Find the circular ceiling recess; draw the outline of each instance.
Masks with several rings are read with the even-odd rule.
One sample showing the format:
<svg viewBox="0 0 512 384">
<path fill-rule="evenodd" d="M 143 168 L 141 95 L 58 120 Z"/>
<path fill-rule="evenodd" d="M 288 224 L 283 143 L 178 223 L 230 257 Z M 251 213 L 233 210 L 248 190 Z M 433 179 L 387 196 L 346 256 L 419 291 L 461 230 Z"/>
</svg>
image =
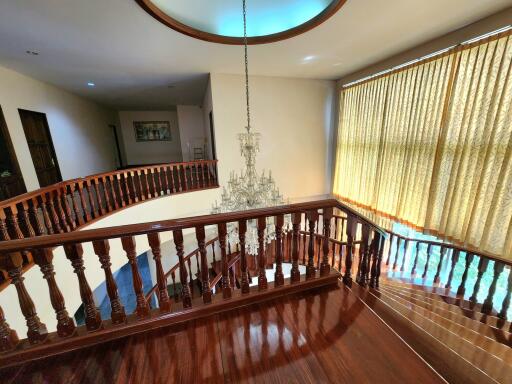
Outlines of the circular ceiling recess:
<svg viewBox="0 0 512 384">
<path fill-rule="evenodd" d="M 173 29 L 190 36 L 207 41 L 228 44 L 243 44 L 243 29 L 242 0 L 135 0 L 151 15 L 158 20 Z M 290 38 L 305 32 L 319 25 L 337 12 L 347 0 L 247 0 L 247 32 L 249 44 L 264 44 Z"/>
</svg>

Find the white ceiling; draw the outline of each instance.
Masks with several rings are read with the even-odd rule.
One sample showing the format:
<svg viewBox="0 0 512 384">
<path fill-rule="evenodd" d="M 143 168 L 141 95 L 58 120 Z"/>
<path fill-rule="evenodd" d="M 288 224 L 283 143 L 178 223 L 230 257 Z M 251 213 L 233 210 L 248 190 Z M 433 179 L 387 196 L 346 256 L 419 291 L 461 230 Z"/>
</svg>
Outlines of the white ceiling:
<svg viewBox="0 0 512 384">
<path fill-rule="evenodd" d="M 216 44 L 197 40 L 174 31 L 154 19 L 133 0 L 0 0 L 0 65 L 7 67 L 116 108 L 163 108 L 178 104 L 201 104 L 208 73 L 241 73 L 243 69 L 243 47 Z M 335 79 L 511 6 L 512 0 L 348 0 L 338 13 L 315 29 L 292 39 L 270 44 L 250 47 L 250 73 L 256 75 Z M 40 51 L 38 56 L 26 55 L 25 50 Z M 86 87 L 88 80 L 97 83 L 95 88 Z M 206 1 L 204 15 L 208 15 Z"/>
</svg>

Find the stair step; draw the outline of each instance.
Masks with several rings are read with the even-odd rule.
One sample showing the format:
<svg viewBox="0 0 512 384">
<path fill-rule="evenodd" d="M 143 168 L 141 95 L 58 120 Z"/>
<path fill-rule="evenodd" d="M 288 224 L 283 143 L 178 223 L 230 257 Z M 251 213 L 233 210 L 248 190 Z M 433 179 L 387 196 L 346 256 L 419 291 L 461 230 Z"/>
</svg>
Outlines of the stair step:
<svg viewBox="0 0 512 384">
<path fill-rule="evenodd" d="M 405 284 L 401 282 L 395 282 L 391 280 L 387 280 L 380 285 L 383 285 L 393 287 L 410 291 L 414 291 L 418 293 L 427 297 L 439 299 L 447 303 L 455 305 L 475 311 L 481 311 L 482 305 L 478 303 L 474 303 L 461 297 L 458 297 L 454 294 L 449 289 L 436 287 L 420 286 L 408 284 Z M 493 309 L 492 315 L 497 317 L 497 312 Z"/>
<path fill-rule="evenodd" d="M 461 384 L 468 384 L 497 383 L 493 378 L 477 366 L 473 364 L 425 330 L 424 328 L 394 309 L 387 303 L 382 300 L 378 297 L 379 293 L 365 289 L 356 284 L 353 284 L 352 291 L 362 299 L 376 314 L 423 358 L 440 374 L 450 383 Z"/>
<path fill-rule="evenodd" d="M 401 304 L 404 305 L 418 313 L 466 339 L 482 347 L 499 358 L 504 359 L 503 356 L 506 356 L 506 361 L 512 364 L 512 350 L 510 347 L 512 344 L 512 339 L 511 335 L 504 331 L 493 329 L 484 324 L 475 321 L 459 315 L 437 313 L 425 307 L 425 306 L 406 299 L 389 291 L 383 290 L 380 287 L 379 291 L 392 298 Z"/>
<path fill-rule="evenodd" d="M 511 324 L 504 320 L 494 316 L 485 314 L 469 309 L 446 303 L 442 301 L 429 298 L 417 293 L 411 292 L 405 293 L 395 288 L 383 285 L 380 286 L 384 290 L 390 290 L 396 293 L 398 293 L 407 298 L 413 298 L 434 306 L 444 309 L 457 314 L 460 314 L 467 317 L 481 322 L 497 329 L 507 330 Z"/>
</svg>

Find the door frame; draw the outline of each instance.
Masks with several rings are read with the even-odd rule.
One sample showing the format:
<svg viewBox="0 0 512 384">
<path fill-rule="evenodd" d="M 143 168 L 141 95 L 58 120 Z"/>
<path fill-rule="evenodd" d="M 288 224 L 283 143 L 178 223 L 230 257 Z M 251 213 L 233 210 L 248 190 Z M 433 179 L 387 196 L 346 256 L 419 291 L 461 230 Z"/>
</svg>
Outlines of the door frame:
<svg viewBox="0 0 512 384">
<path fill-rule="evenodd" d="M 18 110 L 20 115 L 21 122 L 23 127 L 26 141 L 29 146 L 24 126 L 23 125 L 22 113 L 28 113 L 41 115 L 44 119 L 44 126 L 49 142 L 50 149 L 52 153 L 58 177 L 60 180 L 56 182 L 64 181 L 63 180 L 58 160 L 53 142 L 53 140 L 49 126 L 47 118 L 46 113 L 24 109 L 19 108 Z M 35 170 L 35 166 L 31 154 L 31 159 Z M 39 183 L 39 176 L 38 181 Z M 37 175 L 37 170 L 36 173 Z"/>
<path fill-rule="evenodd" d="M 11 137 L 8 129 L 6 120 L 0 104 L 0 129 L 1 133 L 5 139 L 8 153 L 12 163 L 14 170 L 19 177 L 23 185 L 23 189 L 27 192 L 26 184 L 20 169 L 19 164 Z"/>
</svg>

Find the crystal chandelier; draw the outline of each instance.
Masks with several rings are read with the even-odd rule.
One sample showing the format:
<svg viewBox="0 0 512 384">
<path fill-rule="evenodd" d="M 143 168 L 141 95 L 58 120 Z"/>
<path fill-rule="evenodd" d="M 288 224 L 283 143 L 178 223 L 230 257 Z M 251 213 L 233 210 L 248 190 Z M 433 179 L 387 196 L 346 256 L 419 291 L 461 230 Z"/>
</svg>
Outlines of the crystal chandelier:
<svg viewBox="0 0 512 384">
<path fill-rule="evenodd" d="M 227 188 L 223 187 L 220 205 L 216 200 L 211 213 L 221 213 L 282 205 L 284 200 L 277 187 L 270 171 L 265 176 L 265 169 L 259 176 L 256 170 L 256 155 L 259 150 L 259 144 L 260 134 L 251 129 L 250 118 L 248 63 L 246 7 L 246 1 L 243 0 L 244 41 L 245 63 L 245 74 L 247 121 L 246 132 L 241 133 L 237 136 L 240 143 L 240 150 L 245 162 L 245 167 L 239 175 L 232 171 L 229 179 Z M 249 220 L 246 235 L 246 252 L 253 255 L 258 254 L 258 244 L 256 220 Z M 265 232 L 265 240 L 267 244 L 275 238 L 275 226 L 272 218 L 267 218 L 267 224 Z M 231 222 L 228 227 L 228 239 L 231 244 L 239 244 L 237 226 Z M 285 217 L 285 230 L 287 229 L 290 217 Z"/>
</svg>

